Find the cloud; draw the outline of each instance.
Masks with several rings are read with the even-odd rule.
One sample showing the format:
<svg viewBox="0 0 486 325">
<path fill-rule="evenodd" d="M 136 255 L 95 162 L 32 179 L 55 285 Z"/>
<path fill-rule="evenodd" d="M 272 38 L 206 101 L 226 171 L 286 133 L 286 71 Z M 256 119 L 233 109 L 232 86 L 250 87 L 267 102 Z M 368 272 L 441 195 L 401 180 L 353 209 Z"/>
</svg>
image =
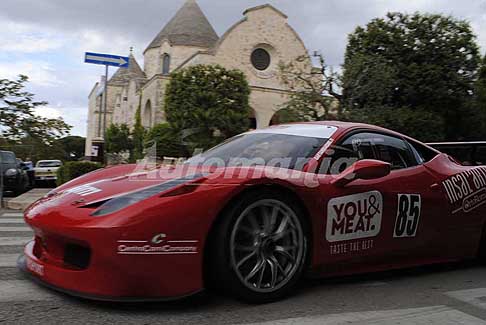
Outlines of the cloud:
<svg viewBox="0 0 486 325">
<path fill-rule="evenodd" d="M 27 75 L 31 84 L 44 87 L 57 87 L 63 85 L 64 81 L 60 79 L 56 76 L 56 71 L 50 63 L 42 61 L 23 61 L 19 62 L 0 62 L 0 78 L 16 79 L 19 74 Z"/>
<path fill-rule="evenodd" d="M 45 118 L 54 119 L 60 118 L 63 115 L 60 110 L 55 108 L 46 106 L 41 106 L 43 107 L 36 107 L 34 111 L 35 111 L 36 115 L 38 115 Z"/>
<path fill-rule="evenodd" d="M 59 107 L 46 106 L 36 107 L 35 111 L 36 115 L 46 118 L 53 119 L 62 118 L 67 124 L 72 126 L 71 133 L 77 135 L 86 136 L 87 111 L 87 107 L 66 107 L 58 106 Z"/>
<path fill-rule="evenodd" d="M 37 53 L 50 51 L 61 47 L 64 42 L 51 32 L 38 32 L 40 30 L 31 25 L 17 23 L 10 21 L 2 20 L 0 23 L 0 29 L 3 33 L 0 33 L 0 51 L 5 52 Z"/>
</svg>

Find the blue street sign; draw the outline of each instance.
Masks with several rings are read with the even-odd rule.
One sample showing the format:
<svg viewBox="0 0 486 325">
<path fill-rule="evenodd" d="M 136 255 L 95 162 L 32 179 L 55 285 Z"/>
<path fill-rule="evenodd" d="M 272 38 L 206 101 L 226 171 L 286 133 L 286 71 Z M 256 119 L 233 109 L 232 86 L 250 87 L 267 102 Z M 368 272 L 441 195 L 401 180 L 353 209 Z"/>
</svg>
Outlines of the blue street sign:
<svg viewBox="0 0 486 325">
<path fill-rule="evenodd" d="M 124 68 L 128 68 L 129 66 L 129 59 L 130 58 L 121 56 L 115 55 L 95 53 L 86 52 L 85 57 L 85 63 L 89 63 L 102 65 L 120 67 Z"/>
</svg>

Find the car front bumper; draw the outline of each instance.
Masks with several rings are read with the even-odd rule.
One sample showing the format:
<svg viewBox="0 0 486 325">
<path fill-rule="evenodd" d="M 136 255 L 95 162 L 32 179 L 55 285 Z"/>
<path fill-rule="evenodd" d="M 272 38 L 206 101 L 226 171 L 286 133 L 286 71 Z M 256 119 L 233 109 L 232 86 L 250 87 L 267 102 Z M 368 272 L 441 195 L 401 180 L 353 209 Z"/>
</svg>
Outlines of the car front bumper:
<svg viewBox="0 0 486 325">
<path fill-rule="evenodd" d="M 56 285 L 45 280 L 38 276 L 38 267 L 42 265 L 36 260 L 26 256 L 25 254 L 21 254 L 17 261 L 17 268 L 30 278 L 31 280 L 40 285 L 59 292 L 72 296 L 84 299 L 114 302 L 146 302 L 155 301 L 160 302 L 180 300 L 197 294 L 204 290 L 201 289 L 185 295 L 168 297 L 119 297 L 94 294 L 69 289 Z"/>
<path fill-rule="evenodd" d="M 26 245 L 23 253 L 17 261 L 18 268 L 27 274 L 33 281 L 50 288 L 70 295 L 87 299 L 107 301 L 167 301 L 180 299 L 202 291 L 201 287 L 189 289 L 184 284 L 184 272 L 174 261 L 153 266 L 151 271 L 147 272 L 148 267 L 147 263 L 137 263 L 131 255 L 126 263 L 116 265 L 112 262 L 110 267 L 105 268 L 90 266 L 83 270 L 67 267 L 58 261 L 54 262 L 48 259 L 38 257 L 36 239 Z M 178 287 L 177 280 L 181 281 Z"/>
</svg>

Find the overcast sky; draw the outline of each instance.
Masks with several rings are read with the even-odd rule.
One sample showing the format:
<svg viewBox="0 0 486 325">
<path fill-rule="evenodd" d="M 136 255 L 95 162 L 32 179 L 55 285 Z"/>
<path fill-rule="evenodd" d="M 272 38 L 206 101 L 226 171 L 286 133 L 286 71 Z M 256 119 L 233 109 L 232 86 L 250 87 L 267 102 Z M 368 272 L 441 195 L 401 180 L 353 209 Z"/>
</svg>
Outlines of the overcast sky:
<svg viewBox="0 0 486 325">
<path fill-rule="evenodd" d="M 49 101 L 49 106 L 39 109 L 39 114 L 50 117 L 61 116 L 74 127 L 71 134 L 86 135 L 87 97 L 92 87 L 105 69 L 101 66 L 83 64 L 84 52 L 88 51 L 126 55 L 130 46 L 134 46 L 134 53 L 142 66 L 142 51 L 182 4 L 185 0 L 74 0 L 0 0 L 0 78 L 12 78 L 21 73 L 31 77 L 29 89 L 37 95 L 36 99 Z M 339 66 L 342 62 L 347 36 L 356 26 L 365 24 L 371 19 L 385 15 L 388 11 L 444 13 L 470 21 L 484 53 L 486 49 L 486 0 L 262 0 L 198 0 L 200 5 L 220 36 L 242 17 L 242 12 L 247 8 L 269 2 L 287 14 L 290 23 L 302 37 L 309 51 L 320 50 L 330 65 Z"/>
</svg>

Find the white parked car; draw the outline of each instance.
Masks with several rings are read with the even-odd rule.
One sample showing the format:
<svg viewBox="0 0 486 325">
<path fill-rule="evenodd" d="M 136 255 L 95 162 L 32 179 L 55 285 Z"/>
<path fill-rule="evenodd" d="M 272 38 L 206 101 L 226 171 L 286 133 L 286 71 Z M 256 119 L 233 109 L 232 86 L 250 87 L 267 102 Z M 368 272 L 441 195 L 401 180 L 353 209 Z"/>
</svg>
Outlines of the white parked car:
<svg viewBox="0 0 486 325">
<path fill-rule="evenodd" d="M 34 169 L 35 176 L 35 180 L 38 181 L 49 181 L 56 180 L 57 178 L 57 170 L 62 166 L 62 162 L 59 160 L 41 160 L 39 161 L 38 161 Z"/>
</svg>

